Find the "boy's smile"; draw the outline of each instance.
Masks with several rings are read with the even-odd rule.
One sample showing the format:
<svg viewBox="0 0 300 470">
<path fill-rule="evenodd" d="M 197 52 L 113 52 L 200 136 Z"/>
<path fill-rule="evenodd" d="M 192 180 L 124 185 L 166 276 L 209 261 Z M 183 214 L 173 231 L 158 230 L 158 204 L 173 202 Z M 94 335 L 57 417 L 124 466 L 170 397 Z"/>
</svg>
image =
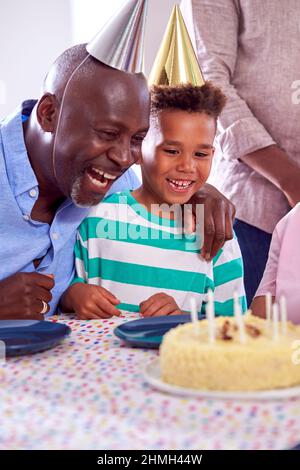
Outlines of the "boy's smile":
<svg viewBox="0 0 300 470">
<path fill-rule="evenodd" d="M 159 112 L 157 116 L 152 117 L 149 131 L 143 143 L 141 165 L 143 184 L 135 194 L 140 202 L 150 208 L 151 204 L 161 204 L 166 203 L 170 205 L 187 203 L 206 181 L 209 175 L 214 151 L 213 144 L 216 128 L 215 119 L 206 113 L 190 112 L 179 110 L 166 109 Z"/>
<path fill-rule="evenodd" d="M 167 178 L 167 182 L 169 183 L 171 189 L 177 192 L 179 192 L 183 193 L 183 192 L 188 190 L 194 183 L 194 181 L 192 180 L 184 180 Z"/>
</svg>

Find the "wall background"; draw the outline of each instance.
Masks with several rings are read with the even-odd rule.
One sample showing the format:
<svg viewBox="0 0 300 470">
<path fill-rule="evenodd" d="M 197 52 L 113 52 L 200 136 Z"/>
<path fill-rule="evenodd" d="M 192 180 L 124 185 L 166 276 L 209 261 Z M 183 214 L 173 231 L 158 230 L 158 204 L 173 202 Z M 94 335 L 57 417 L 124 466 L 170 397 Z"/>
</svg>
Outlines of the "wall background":
<svg viewBox="0 0 300 470">
<path fill-rule="evenodd" d="M 0 119 L 16 107 L 20 101 L 26 98 L 33 98 L 38 96 L 41 84 L 49 66 L 58 54 L 72 43 L 70 4 L 68 0 L 0 0 L 0 16 L 1 20 L 0 35 Z"/>
<path fill-rule="evenodd" d="M 0 41 L 0 119 L 7 115 L 24 99 L 38 97 L 42 81 L 49 67 L 56 57 L 65 49 L 77 43 L 89 41 L 100 29 L 107 20 L 125 0 L 25 0 L 0 0 L 0 16 L 1 20 Z M 160 43 L 175 0 L 149 0 L 148 17 L 145 50 L 145 72 L 149 72 Z"/>
</svg>

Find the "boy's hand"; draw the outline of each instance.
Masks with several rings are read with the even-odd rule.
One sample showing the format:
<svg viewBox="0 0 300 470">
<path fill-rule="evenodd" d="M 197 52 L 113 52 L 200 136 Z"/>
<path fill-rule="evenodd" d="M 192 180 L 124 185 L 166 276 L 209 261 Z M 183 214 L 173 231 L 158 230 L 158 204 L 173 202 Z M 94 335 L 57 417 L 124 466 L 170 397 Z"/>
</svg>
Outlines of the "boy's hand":
<svg viewBox="0 0 300 470">
<path fill-rule="evenodd" d="M 91 319 L 97 319 L 101 318 L 106 319 L 114 316 L 118 316 L 122 313 L 114 306 L 121 302 L 111 293 L 103 287 L 80 283 L 76 283 L 69 288 L 66 294 L 69 298 L 68 303 L 70 302 L 76 314 L 77 318 L 84 320 Z"/>
<path fill-rule="evenodd" d="M 174 298 L 164 293 L 159 293 L 153 295 L 146 300 L 140 303 L 140 312 L 143 317 L 170 315 L 180 314 L 182 313 L 174 299 Z"/>
</svg>

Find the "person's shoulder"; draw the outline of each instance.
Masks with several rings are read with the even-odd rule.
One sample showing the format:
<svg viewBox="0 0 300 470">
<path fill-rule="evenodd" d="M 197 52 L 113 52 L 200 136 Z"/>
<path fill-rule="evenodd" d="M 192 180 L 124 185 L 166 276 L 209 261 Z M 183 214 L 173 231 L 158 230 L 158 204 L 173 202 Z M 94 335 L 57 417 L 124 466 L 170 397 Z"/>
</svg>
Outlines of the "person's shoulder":
<svg viewBox="0 0 300 470">
<path fill-rule="evenodd" d="M 286 231 L 297 229 L 299 230 L 300 228 L 300 203 L 297 203 L 295 207 L 290 210 L 277 224 L 275 228 L 274 233 L 281 237 L 286 233 Z"/>
<path fill-rule="evenodd" d="M 293 220 L 297 219 L 300 223 L 300 202 L 299 202 L 283 217 L 282 221 L 283 220 L 289 221 L 293 219 Z"/>
<path fill-rule="evenodd" d="M 0 118 L 0 152 L 1 156 L 3 153 L 2 149 L 3 141 L 2 134 L 1 130 L 3 126 L 5 121 L 3 117 L 1 120 Z"/>
<path fill-rule="evenodd" d="M 1 131 L 1 121 L 0 124 L 0 155 L 2 159 L 4 154 L 3 153 L 2 147 L 3 143 Z"/>
<path fill-rule="evenodd" d="M 0 169 L 1 185 L 3 181 L 2 177 L 6 182 L 8 177 L 7 175 L 7 172 L 5 160 L 4 149 L 4 145 L 1 130 L 3 120 L 0 123 Z"/>
<path fill-rule="evenodd" d="M 289 211 L 277 224 L 275 230 L 277 232 L 282 233 L 286 230 L 289 225 L 294 224 L 292 225 L 298 224 L 300 229 L 300 203 L 297 203 L 296 206 Z"/>
</svg>

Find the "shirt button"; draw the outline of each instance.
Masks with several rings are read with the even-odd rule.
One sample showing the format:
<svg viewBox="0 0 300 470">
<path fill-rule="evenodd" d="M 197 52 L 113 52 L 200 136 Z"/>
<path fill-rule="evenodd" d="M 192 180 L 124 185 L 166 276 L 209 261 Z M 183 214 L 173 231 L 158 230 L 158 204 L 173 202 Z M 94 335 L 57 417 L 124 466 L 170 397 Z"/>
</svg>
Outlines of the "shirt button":
<svg viewBox="0 0 300 470">
<path fill-rule="evenodd" d="M 32 198 L 36 196 L 37 195 L 37 191 L 35 189 L 31 189 L 29 192 L 30 197 L 32 197 Z"/>
<path fill-rule="evenodd" d="M 24 216 L 23 214 L 23 218 L 25 221 L 29 221 L 30 220 L 30 216 L 26 214 Z"/>
<path fill-rule="evenodd" d="M 57 240 L 59 237 L 58 233 L 54 232 L 52 235 L 53 240 Z"/>
</svg>

